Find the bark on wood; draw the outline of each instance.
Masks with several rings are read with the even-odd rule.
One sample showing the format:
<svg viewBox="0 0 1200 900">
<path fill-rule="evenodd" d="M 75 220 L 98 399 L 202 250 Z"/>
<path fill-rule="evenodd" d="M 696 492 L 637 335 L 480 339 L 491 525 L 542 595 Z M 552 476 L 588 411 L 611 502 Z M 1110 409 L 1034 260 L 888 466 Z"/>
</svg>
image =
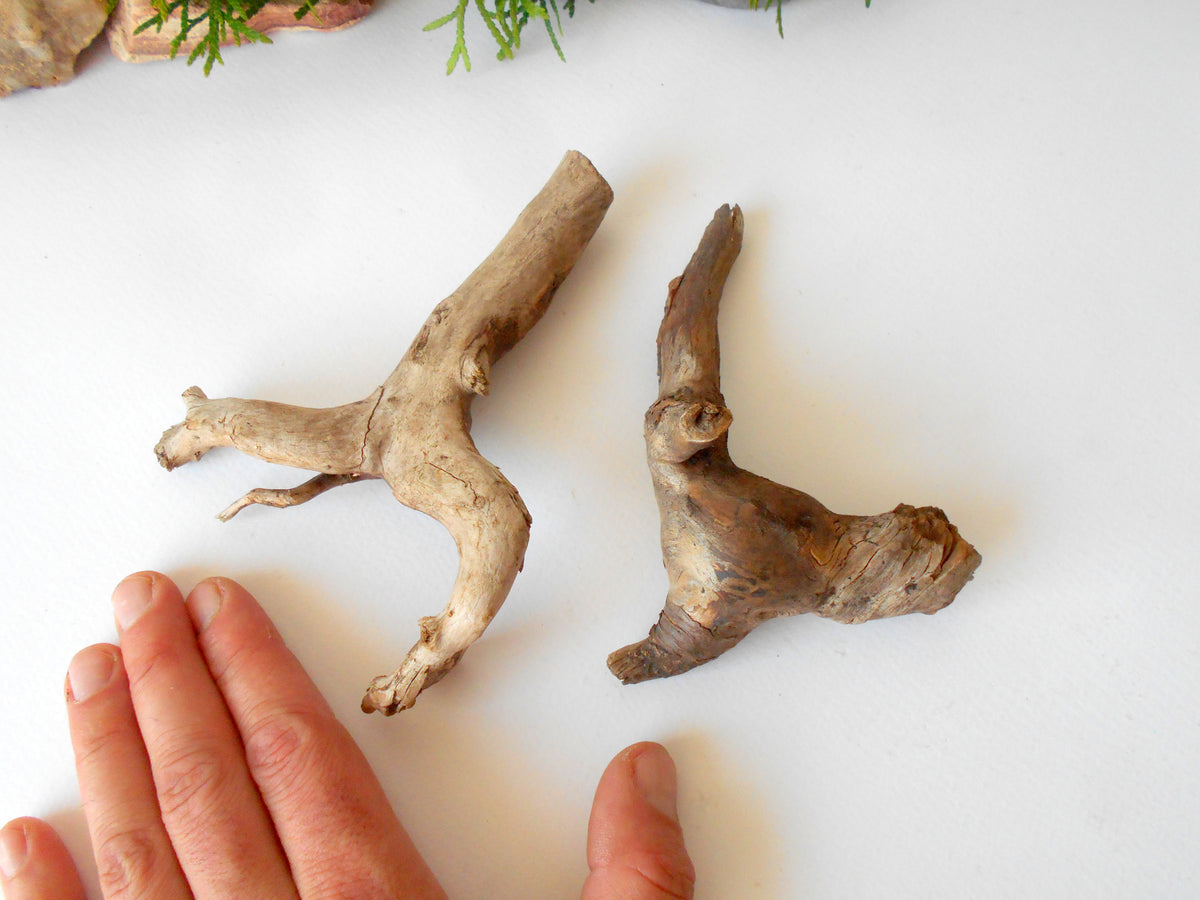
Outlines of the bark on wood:
<svg viewBox="0 0 1200 900">
<path fill-rule="evenodd" d="M 670 585 L 664 609 L 646 639 L 610 654 L 608 665 L 624 684 L 682 673 L 727 651 L 764 620 L 809 612 L 850 624 L 913 612 L 933 613 L 951 602 L 982 560 L 938 508 L 901 505 L 878 516 L 837 515 L 810 496 L 740 469 L 730 458 L 727 439 L 732 418 L 720 390 L 717 314 L 723 286 L 742 244 L 743 219 L 739 208 L 724 206 L 716 213 L 684 274 L 672 282 L 658 340 L 660 395 L 644 418 L 648 460 L 661 517 L 661 542 Z"/>
<path fill-rule="evenodd" d="M 310 409 L 259 400 L 209 399 L 196 387 L 186 391 L 186 420 L 165 432 L 155 452 L 168 470 L 198 458 L 214 447 L 231 446 L 266 461 L 317 471 L 317 477 L 290 491 L 253 490 L 221 514 L 226 519 L 253 502 L 289 507 L 356 479 L 383 478 L 401 503 L 431 515 L 449 530 L 459 550 L 460 567 L 450 600 L 441 614 L 420 619 L 420 638 L 394 673 L 374 679 L 363 701 L 363 710 L 391 713 L 410 707 L 420 692 L 443 677 L 494 618 L 522 566 L 531 519 L 515 488 L 478 452 L 470 436 L 470 406 L 474 396 L 488 393 L 492 366 L 541 318 L 557 289 L 585 250 L 612 200 L 612 190 L 584 156 L 571 151 L 490 256 L 433 311 L 397 367 L 381 387 L 362 400 L 331 409 Z"/>
</svg>

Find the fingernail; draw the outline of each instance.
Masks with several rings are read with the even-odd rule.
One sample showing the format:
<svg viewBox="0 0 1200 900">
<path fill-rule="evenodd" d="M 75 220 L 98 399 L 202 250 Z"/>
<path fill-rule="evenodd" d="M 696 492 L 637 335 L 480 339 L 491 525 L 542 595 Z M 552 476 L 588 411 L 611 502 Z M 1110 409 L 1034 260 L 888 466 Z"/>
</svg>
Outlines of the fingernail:
<svg viewBox="0 0 1200 900">
<path fill-rule="evenodd" d="M 642 796 L 656 809 L 675 822 L 678 818 L 676 802 L 677 794 L 677 780 L 675 766 L 670 756 L 661 746 L 652 745 L 639 753 L 635 760 L 634 767 L 636 785 Z"/>
<path fill-rule="evenodd" d="M 204 581 L 197 585 L 193 590 L 187 601 L 187 609 L 197 632 L 204 630 L 219 610 L 222 602 L 222 595 L 220 589 L 211 581 Z"/>
<path fill-rule="evenodd" d="M 72 699 L 78 703 L 87 700 L 110 682 L 115 668 L 115 660 L 111 651 L 98 647 L 81 650 L 72 660 L 68 668 L 68 681 Z"/>
<path fill-rule="evenodd" d="M 0 831 L 0 871 L 5 879 L 11 879 L 15 877 L 24 864 L 27 854 L 27 842 L 24 826 L 17 824 L 12 824 Z"/>
<path fill-rule="evenodd" d="M 119 627 L 123 630 L 129 628 L 149 606 L 151 599 L 151 582 L 144 576 L 131 576 L 122 581 L 113 592 L 112 599 L 115 617 Z"/>
</svg>

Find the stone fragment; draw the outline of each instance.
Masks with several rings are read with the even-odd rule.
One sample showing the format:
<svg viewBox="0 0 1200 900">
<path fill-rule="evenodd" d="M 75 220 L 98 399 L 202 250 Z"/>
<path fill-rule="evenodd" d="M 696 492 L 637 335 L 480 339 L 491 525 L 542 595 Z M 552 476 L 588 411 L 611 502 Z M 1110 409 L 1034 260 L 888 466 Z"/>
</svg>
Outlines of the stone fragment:
<svg viewBox="0 0 1200 900">
<path fill-rule="evenodd" d="M 73 77 L 76 58 L 96 37 L 103 28 L 107 17 L 106 0 L 0 0 L 0 98 L 27 87 L 40 87 L 64 83 Z"/>
<path fill-rule="evenodd" d="M 125 62 L 144 62 L 169 58 L 172 41 L 179 32 L 179 13 L 175 13 L 161 31 L 152 27 L 135 34 L 138 27 L 157 13 L 149 0 L 118 0 L 106 33 L 113 53 Z M 370 11 L 373 0 L 320 0 L 315 4 L 314 11 L 298 22 L 293 15 L 299 3 L 269 3 L 248 21 L 250 26 L 262 33 L 285 29 L 333 31 L 343 29 L 357 22 Z M 202 25 L 192 31 L 188 39 L 181 44 L 177 56 L 185 59 L 206 34 L 206 26 Z M 235 43 L 231 34 L 225 45 Z"/>
</svg>

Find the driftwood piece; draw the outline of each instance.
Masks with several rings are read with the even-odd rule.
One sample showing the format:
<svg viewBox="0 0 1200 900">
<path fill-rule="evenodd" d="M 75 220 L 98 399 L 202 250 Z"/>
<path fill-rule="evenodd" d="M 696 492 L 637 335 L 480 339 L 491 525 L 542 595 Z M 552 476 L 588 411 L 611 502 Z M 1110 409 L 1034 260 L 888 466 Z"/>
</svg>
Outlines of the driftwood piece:
<svg viewBox="0 0 1200 900">
<path fill-rule="evenodd" d="M 435 308 L 399 364 L 382 386 L 360 401 L 329 409 L 311 409 L 258 400 L 209 399 L 196 387 L 185 392 L 186 420 L 166 431 L 154 451 L 167 470 L 196 459 L 214 447 L 231 446 L 265 461 L 317 471 L 317 477 L 290 491 L 253 490 L 222 513 L 226 519 L 253 502 L 289 507 L 353 480 L 382 477 L 402 504 L 431 515 L 446 527 L 456 542 L 461 562 L 451 597 L 441 614 L 420 619 L 420 638 L 395 673 L 374 679 L 362 703 L 364 711 L 394 712 L 410 707 L 423 689 L 440 680 L 493 620 L 522 565 L 531 519 L 514 486 L 477 451 L 469 433 L 472 398 L 488 393 L 492 366 L 539 320 L 599 226 L 613 197 L 610 187 L 583 155 L 571 151 L 492 253 L 453 294 Z"/>
<path fill-rule="evenodd" d="M 664 609 L 646 639 L 610 654 L 607 665 L 622 682 L 631 683 L 682 673 L 727 651 L 764 620 L 809 612 L 850 624 L 913 612 L 933 613 L 951 602 L 982 560 L 938 508 L 902 506 L 878 516 L 837 515 L 808 495 L 737 468 L 727 451 L 731 416 L 720 390 L 717 316 L 723 286 L 742 244 L 743 218 L 739 208 L 724 206 L 717 212 L 685 272 L 672 282 L 658 339 L 660 397 L 645 414 L 645 436 L 649 464 L 661 518 L 661 540 L 669 587 Z"/>
<path fill-rule="evenodd" d="M 150 0 L 119 0 L 106 29 L 111 51 L 123 61 L 139 63 L 170 58 L 172 41 L 180 32 L 180 12 L 176 9 L 161 30 L 152 27 L 138 32 L 139 27 L 157 13 Z M 295 2 L 270 2 L 247 22 L 249 26 L 264 34 L 280 30 L 303 30 L 338 31 L 355 24 L 371 11 L 373 0 L 319 0 L 310 13 L 298 21 L 294 14 L 299 5 Z M 178 47 L 177 54 L 185 59 L 205 35 L 206 28 L 198 28 Z M 232 33 L 221 44 L 227 46 L 236 42 Z"/>
</svg>

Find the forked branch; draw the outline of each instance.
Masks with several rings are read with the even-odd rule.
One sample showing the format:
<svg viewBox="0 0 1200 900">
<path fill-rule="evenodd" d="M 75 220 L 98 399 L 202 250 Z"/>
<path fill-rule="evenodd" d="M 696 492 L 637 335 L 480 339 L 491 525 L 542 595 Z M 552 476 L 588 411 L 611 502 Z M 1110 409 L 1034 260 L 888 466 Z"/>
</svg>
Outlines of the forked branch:
<svg viewBox="0 0 1200 900">
<path fill-rule="evenodd" d="M 850 623 L 913 612 L 933 613 L 951 602 L 982 560 L 938 508 L 901 505 L 879 516 L 837 515 L 810 496 L 740 469 L 730 459 L 727 437 L 732 418 L 720 390 L 717 314 L 725 282 L 742 244 L 743 218 L 739 208 L 724 206 L 716 213 L 685 272 L 671 284 L 659 338 L 659 397 L 644 418 L 648 460 L 660 513 L 663 556 L 668 575 L 668 593 L 662 613 L 646 639 L 610 654 L 608 666 L 625 684 L 682 673 L 727 651 L 764 620 L 808 612 Z"/>
<path fill-rule="evenodd" d="M 209 399 L 196 387 L 185 392 L 186 420 L 165 432 L 155 452 L 167 469 L 198 459 L 214 447 L 232 446 L 259 459 L 314 471 L 318 476 L 291 490 L 255 489 L 222 512 L 225 520 L 253 502 L 282 507 L 302 503 L 333 487 L 365 478 L 384 478 L 400 502 L 434 517 L 449 530 L 458 548 L 461 563 L 450 600 L 440 614 L 420 619 L 420 637 L 397 670 L 370 683 L 362 709 L 390 714 L 411 706 L 420 692 L 444 676 L 496 615 L 522 565 L 531 519 L 515 488 L 478 452 L 470 436 L 470 404 L 475 395 L 488 393 L 492 367 L 539 319 L 598 228 L 612 199 L 612 190 L 586 158 L 571 151 L 494 250 L 452 295 L 437 305 L 391 376 L 365 399 L 330 409 L 311 409 L 258 400 Z"/>
</svg>

